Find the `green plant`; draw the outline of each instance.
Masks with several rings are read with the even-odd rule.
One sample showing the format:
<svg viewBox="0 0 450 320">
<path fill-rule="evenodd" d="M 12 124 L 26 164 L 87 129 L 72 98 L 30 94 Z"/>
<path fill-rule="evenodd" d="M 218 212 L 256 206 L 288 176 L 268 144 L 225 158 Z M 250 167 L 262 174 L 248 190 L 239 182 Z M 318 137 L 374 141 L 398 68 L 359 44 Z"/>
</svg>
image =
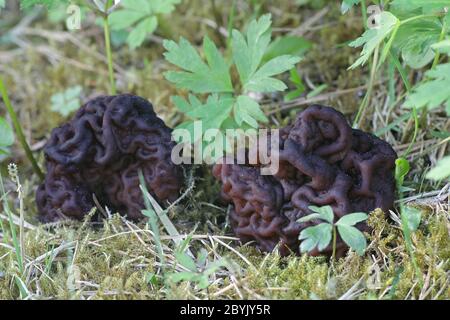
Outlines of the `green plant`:
<svg viewBox="0 0 450 320">
<path fill-rule="evenodd" d="M 349 68 L 355 68 L 371 60 L 372 65 L 369 89 L 360 107 L 354 123 L 357 127 L 369 102 L 376 74 L 383 64 L 388 60 L 390 69 L 397 69 L 404 83 L 407 92 L 403 108 L 412 109 L 411 118 L 414 122 L 414 134 L 409 147 L 402 157 L 407 156 L 411 150 L 417 136 L 419 128 L 419 118 L 418 111 L 426 112 L 445 105 L 446 114 L 450 116 L 450 94 L 448 89 L 450 85 L 450 65 L 447 60 L 450 53 L 450 0 L 429 1 L 425 0 L 395 0 L 384 3 L 383 11 L 375 10 L 369 20 L 375 24 L 359 38 L 349 45 L 356 47 L 363 46 L 360 58 Z M 450 176 L 448 157 L 441 160 L 436 168 L 431 170 L 427 177 L 436 181 Z M 411 69 L 422 69 L 428 66 L 423 78 L 413 86 L 409 81 L 408 70 L 402 65 L 400 58 Z M 365 0 L 347 0 L 342 2 L 343 12 L 347 11 L 356 4 L 361 3 L 365 15 Z M 393 77 L 392 71 L 389 77 Z"/>
<path fill-rule="evenodd" d="M 304 93 L 306 89 L 302 79 L 297 69 L 293 68 L 295 69 L 291 69 L 290 73 L 290 77 L 289 79 L 295 86 L 295 90 L 288 92 L 285 97 L 285 101 L 291 101 L 299 97 Z"/>
<path fill-rule="evenodd" d="M 227 260 L 223 258 L 213 261 L 209 261 L 208 256 L 208 252 L 202 247 L 194 259 L 191 254 L 187 253 L 186 251 L 192 239 L 192 233 L 175 249 L 174 254 L 177 263 L 183 267 L 186 271 L 178 271 L 167 274 L 167 280 L 174 283 L 183 282 L 193 282 L 200 290 L 208 288 L 211 284 L 210 277 L 221 269 L 230 266 Z"/>
<path fill-rule="evenodd" d="M 421 284 L 422 283 L 421 272 L 416 259 L 413 248 L 413 244 L 411 236 L 411 233 L 416 231 L 420 224 L 421 218 L 421 212 L 414 208 L 405 206 L 401 201 L 400 206 L 401 225 L 404 238 L 407 250 L 411 260 L 411 263 L 416 273 L 417 278 Z M 408 161 L 404 158 L 400 158 L 396 160 L 395 176 L 399 198 L 402 200 L 403 198 L 404 187 L 403 185 L 405 177 L 410 171 L 410 165 Z"/>
<path fill-rule="evenodd" d="M 400 56 L 410 68 L 421 68 L 433 62 L 431 68 L 435 69 L 440 61 L 440 53 L 434 46 L 445 39 L 449 34 L 449 13 L 444 9 L 450 5 L 449 0 L 435 1 L 417 0 L 413 1 L 395 0 L 384 4 L 383 10 L 379 7 L 371 7 L 371 16 L 367 19 L 366 4 L 365 0 L 356 1 L 350 0 L 342 3 L 344 13 L 355 4 L 362 3 L 364 20 L 368 21 L 368 28 L 361 37 L 349 44 L 354 47 L 363 47 L 360 58 L 349 68 L 355 68 L 370 61 L 372 66 L 368 90 L 355 119 L 354 126 L 358 125 L 366 108 L 369 104 L 377 72 L 383 64 L 387 61 L 394 65 L 400 74 L 409 94 L 412 89 L 405 70 L 399 60 Z M 411 95 L 405 106 L 415 108 L 422 108 L 427 106 L 427 102 L 434 107 L 445 101 L 445 96 L 441 95 L 439 99 L 424 98 L 423 89 L 418 93 Z M 425 86 L 432 87 L 442 86 L 448 81 L 442 74 L 445 68 L 441 66 L 435 71 L 426 74 L 437 79 L 432 83 Z M 428 92 L 428 97 L 434 93 Z"/>
<path fill-rule="evenodd" d="M 37 163 L 27 142 L 23 133 L 21 125 L 13 108 L 9 99 L 6 87 L 3 81 L 2 77 L 0 77 L 0 92 L 7 111 L 9 114 L 15 130 L 17 137 L 21 144 L 28 158 L 32 165 L 35 172 L 39 177 L 41 179 L 45 178 Z M 9 140 L 5 142 L 10 142 Z"/>
<path fill-rule="evenodd" d="M 14 142 L 14 134 L 12 129 L 6 120 L 2 117 L 0 117 L 0 156 L 9 154 L 9 148 Z"/>
<path fill-rule="evenodd" d="M 82 86 L 75 86 L 67 89 L 65 91 L 54 94 L 51 98 L 51 110 L 59 113 L 65 117 L 69 115 L 80 107 L 81 103 L 80 98 L 82 91 Z"/>
<path fill-rule="evenodd" d="M 310 206 L 309 209 L 315 213 L 313 213 L 298 220 L 299 223 L 303 223 L 314 220 L 322 220 L 323 222 L 317 225 L 305 228 L 299 235 L 299 240 L 302 240 L 300 247 L 300 252 L 310 252 L 316 248 L 320 251 L 322 251 L 329 246 L 329 245 L 332 240 L 332 259 L 335 260 L 336 250 L 337 232 L 339 234 L 343 241 L 359 255 L 363 255 L 367 245 L 366 239 L 363 233 L 357 229 L 354 225 L 368 219 L 368 215 L 365 213 L 351 213 L 342 217 L 336 222 L 334 222 L 334 214 L 331 206 L 315 207 L 317 206 Z"/>
<path fill-rule="evenodd" d="M 444 179 L 450 177 L 450 156 L 447 156 L 440 160 L 435 167 L 431 170 L 429 172 L 426 177 L 429 179 L 435 180 L 439 180 Z"/>
<path fill-rule="evenodd" d="M 2 176 L 0 172 L 0 199 L 2 204 L 3 210 L 6 214 L 8 219 L 9 230 L 6 230 L 3 223 L 0 224 L 3 233 L 9 231 L 9 232 L 14 250 L 15 261 L 14 262 L 18 271 L 14 276 L 14 280 L 16 285 L 19 290 L 21 299 L 28 296 L 26 285 L 22 279 L 26 278 L 25 272 L 24 243 L 24 230 L 23 225 L 24 221 L 23 216 L 23 196 L 21 192 L 22 187 L 18 178 L 17 168 L 13 164 L 10 168 L 10 175 L 13 181 L 16 185 L 20 203 L 20 224 L 19 235 L 17 235 L 16 226 L 13 217 L 13 213 L 9 205 L 7 197 L 7 193 L 4 186 Z M 8 238 L 4 236 L 4 241 L 6 242 Z"/>
<path fill-rule="evenodd" d="M 112 30 L 125 30 L 131 27 L 133 27 L 127 38 L 127 42 L 130 48 L 134 49 L 142 45 L 147 36 L 155 31 L 158 25 L 158 15 L 171 13 L 175 9 L 175 5 L 179 4 L 182 0 L 121 0 L 120 5 L 124 8 L 114 11 L 109 18 L 109 22 Z"/>
<path fill-rule="evenodd" d="M 258 19 L 251 21 L 244 36 L 239 30 L 232 30 L 231 46 L 232 60 L 227 61 L 213 42 L 206 36 L 203 41 L 203 54 L 206 59 L 206 63 L 197 51 L 186 39 L 182 38 L 179 43 L 169 40 L 164 42 L 166 60 L 183 70 L 165 72 L 166 79 L 178 87 L 189 91 L 189 101 L 179 96 L 171 98 L 178 109 L 190 119 L 182 124 L 178 128 L 185 128 L 193 132 L 193 124 L 195 120 L 203 120 L 203 131 L 212 128 L 223 130 L 235 128 L 257 128 L 261 122 L 265 124 L 268 120 L 257 101 L 248 96 L 250 92 L 266 93 L 277 91 L 284 91 L 287 87 L 282 81 L 273 77 L 291 69 L 302 59 L 297 56 L 283 55 L 274 57 L 264 64 L 263 59 L 269 47 L 271 38 L 271 15 L 265 15 Z M 239 82 L 233 84 L 230 72 L 230 64 L 236 70 L 239 76 Z M 205 104 L 194 94 L 206 94 L 207 98 Z"/>
</svg>

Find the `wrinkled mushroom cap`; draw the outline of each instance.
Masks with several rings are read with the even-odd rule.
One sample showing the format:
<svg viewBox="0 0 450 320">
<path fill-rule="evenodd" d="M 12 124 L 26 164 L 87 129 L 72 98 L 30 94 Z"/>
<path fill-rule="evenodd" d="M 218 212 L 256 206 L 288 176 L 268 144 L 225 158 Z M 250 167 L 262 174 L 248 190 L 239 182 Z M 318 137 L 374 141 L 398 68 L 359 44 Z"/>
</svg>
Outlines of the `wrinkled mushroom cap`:
<svg viewBox="0 0 450 320">
<path fill-rule="evenodd" d="M 45 149 L 47 173 L 44 183 L 38 189 L 36 197 L 40 220 L 45 222 L 54 221 L 64 217 L 80 219 L 95 205 L 94 197 L 113 212 L 118 211 L 135 220 L 142 217 L 143 200 L 139 184 L 138 171 L 142 171 L 149 190 L 160 202 L 173 201 L 177 198 L 182 182 L 182 176 L 179 168 L 172 163 L 170 157 L 174 144 L 171 140 L 171 131 L 155 113 L 151 104 L 141 97 L 125 94 L 114 96 L 103 96 L 93 99 L 82 106 L 70 121 L 53 130 Z"/>
<path fill-rule="evenodd" d="M 389 144 L 370 134 L 351 128 L 341 113 L 329 107 L 314 105 L 299 113 L 293 124 L 281 130 L 280 141 L 280 168 L 274 176 L 262 176 L 258 167 L 232 164 L 217 164 L 213 169 L 213 175 L 222 182 L 222 198 L 231 204 L 230 221 L 235 234 L 244 242 L 254 241 L 261 250 L 270 252 L 278 245 L 281 254 L 298 253 L 300 243 L 298 237 L 301 231 L 309 226 L 320 223 L 316 221 L 297 223 L 298 219 L 312 213 L 308 206 L 331 206 L 335 215 L 335 221 L 346 214 L 356 212 L 370 212 L 377 208 L 387 211 L 393 207 L 395 186 L 394 173 L 396 154 Z M 342 240 L 338 239 L 338 254 L 344 254 L 346 247 Z M 363 222 L 356 226 L 363 231 L 368 227 Z M 328 247 L 323 253 L 330 254 L 332 249 Z"/>
</svg>

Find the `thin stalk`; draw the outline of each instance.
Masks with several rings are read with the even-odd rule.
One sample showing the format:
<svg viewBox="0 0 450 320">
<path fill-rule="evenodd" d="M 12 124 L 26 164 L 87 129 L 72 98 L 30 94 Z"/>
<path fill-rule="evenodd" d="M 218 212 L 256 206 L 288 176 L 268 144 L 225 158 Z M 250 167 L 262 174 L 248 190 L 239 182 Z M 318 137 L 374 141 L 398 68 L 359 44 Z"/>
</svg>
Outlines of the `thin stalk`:
<svg viewBox="0 0 450 320">
<path fill-rule="evenodd" d="M 44 179 L 44 175 L 38 165 L 27 142 L 25 137 L 20 123 L 18 120 L 16 113 L 13 108 L 9 99 L 8 93 L 3 81 L 2 77 L 0 75 L 0 90 L 4 103 L 9 114 L 15 130 L 17 137 L 23 148 L 29 161 L 31 162 L 34 171 L 42 181 Z"/>
<path fill-rule="evenodd" d="M 361 8 L 363 20 L 363 24 L 365 29 L 367 30 L 368 28 L 367 22 L 368 18 L 367 13 L 367 7 L 366 2 L 365 0 L 361 0 Z"/>
<path fill-rule="evenodd" d="M 11 210 L 10 210 L 9 206 L 8 201 L 5 196 L 3 199 L 3 208 L 7 215 L 10 229 L 11 236 L 14 247 L 14 249 L 19 270 L 20 274 L 22 275 L 24 270 L 23 266 L 22 251 L 19 241 L 18 241 L 14 223 Z M 6 195 L 6 191 L 4 188 L 4 186 L 1 174 L 0 175 L 0 192 L 1 196 Z"/>
<path fill-rule="evenodd" d="M 107 4 L 106 4 L 104 13 L 103 14 L 103 18 L 104 22 L 103 25 L 104 29 L 105 47 L 107 58 L 109 78 L 110 84 L 110 88 L 111 94 L 115 95 L 116 93 L 116 87 L 114 73 L 112 53 L 111 46 L 110 35 L 110 31 L 108 19 L 109 16 L 108 11 L 112 4 L 112 0 L 108 0 Z"/>
<path fill-rule="evenodd" d="M 333 263 L 334 263 L 336 256 L 337 237 L 337 230 L 335 225 L 333 223 L 333 235 L 332 252 L 332 259 Z"/>
<path fill-rule="evenodd" d="M 379 53 L 379 48 L 378 46 L 375 50 L 374 55 L 369 83 L 367 92 L 358 110 L 358 112 L 353 123 L 353 128 L 356 128 L 360 126 L 360 122 L 362 118 L 362 116 L 365 110 L 369 104 L 372 93 L 375 80 L 378 59 Z"/>
<path fill-rule="evenodd" d="M 235 14 L 236 10 L 236 0 L 233 0 L 229 15 L 228 20 L 228 24 L 227 29 L 228 33 L 227 46 L 229 48 L 231 48 L 232 32 L 233 27 L 234 23 Z"/>
<path fill-rule="evenodd" d="M 400 206 L 401 215 L 401 219 L 402 229 L 404 236 L 405 244 L 409 255 L 411 260 L 411 263 L 415 271 L 416 275 L 417 278 L 422 288 L 423 285 L 423 281 L 421 272 L 414 254 L 411 235 L 411 232 L 409 228 L 408 221 L 408 217 L 406 216 L 406 212 L 403 205 Z"/>
<path fill-rule="evenodd" d="M 446 19 L 442 19 L 442 28 L 441 33 L 439 38 L 439 42 L 443 41 L 445 38 L 447 26 Z M 436 51 L 435 57 L 432 65 L 432 69 L 436 69 L 434 68 L 438 65 L 440 58 L 440 52 L 438 51 Z"/>
<path fill-rule="evenodd" d="M 390 52 L 390 55 L 393 62 L 399 72 L 399 73 L 404 84 L 408 94 L 412 91 L 412 86 L 407 77 L 406 71 L 405 70 L 396 56 Z M 416 141 L 419 129 L 419 121 L 417 113 L 417 108 L 413 105 L 411 116 L 413 118 L 414 122 L 414 130 L 413 137 L 408 147 L 403 156 L 405 158 L 409 155 L 415 142 Z"/>
<path fill-rule="evenodd" d="M 403 205 L 400 205 L 400 210 L 402 229 L 405 241 L 405 244 L 418 280 L 422 287 L 423 281 L 421 275 L 420 269 L 418 265 L 414 255 L 410 230 L 408 225 L 408 221 L 406 216 L 406 212 Z M 411 92 L 412 86 L 409 81 L 407 77 L 406 72 L 398 59 L 395 55 L 390 52 L 391 58 L 400 74 L 408 94 Z M 414 105 L 412 111 L 412 116 L 414 120 L 414 132 L 412 140 L 403 156 L 405 159 L 409 154 L 416 140 L 419 128 L 419 122 L 417 114 L 417 110 Z M 398 185 L 397 187 L 400 199 L 404 198 L 401 189 L 402 185 Z"/>
<path fill-rule="evenodd" d="M 138 172 L 139 177 L 141 192 L 142 190 L 145 205 L 146 209 L 145 215 L 148 217 L 148 221 L 154 237 L 155 243 L 161 266 L 161 271 L 164 278 L 165 271 L 165 259 L 159 230 L 158 219 L 157 215 L 149 199 L 149 194 L 144 177 L 142 171 Z"/>
<path fill-rule="evenodd" d="M 441 15 L 439 14 L 428 14 L 426 15 L 421 15 L 412 17 L 401 21 L 401 25 L 403 25 L 413 21 L 426 18 L 438 17 Z"/>
</svg>

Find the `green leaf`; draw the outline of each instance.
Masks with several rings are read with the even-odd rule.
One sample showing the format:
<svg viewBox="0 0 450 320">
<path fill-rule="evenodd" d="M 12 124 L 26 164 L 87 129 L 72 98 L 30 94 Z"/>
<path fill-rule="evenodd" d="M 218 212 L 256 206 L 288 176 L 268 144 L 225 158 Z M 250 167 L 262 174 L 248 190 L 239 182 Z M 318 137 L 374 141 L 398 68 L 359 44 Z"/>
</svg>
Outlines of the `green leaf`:
<svg viewBox="0 0 450 320">
<path fill-rule="evenodd" d="M 193 109 L 185 114 L 194 119 L 202 120 L 203 132 L 207 130 L 212 128 L 216 129 L 220 128 L 222 124 L 225 120 L 230 115 L 234 103 L 234 99 L 230 98 L 221 98 L 216 95 L 208 97 L 206 104 L 200 104 L 192 108 Z"/>
<path fill-rule="evenodd" d="M 367 30 L 362 36 L 349 44 L 352 47 L 358 47 L 363 46 L 360 58 L 348 69 L 354 69 L 360 66 L 365 64 L 371 56 L 375 50 L 391 33 L 394 29 L 399 23 L 398 18 L 391 13 L 386 11 L 385 11 L 380 14 L 380 27 Z"/>
<path fill-rule="evenodd" d="M 298 223 L 304 223 L 312 220 L 321 219 L 321 215 L 317 213 L 313 213 L 315 214 L 310 214 L 303 217 L 297 220 Z"/>
<path fill-rule="evenodd" d="M 144 11 L 121 10 L 117 10 L 110 14 L 108 20 L 109 25 L 110 25 L 112 30 L 121 30 L 132 26 L 132 25 L 146 17 L 148 13 Z"/>
<path fill-rule="evenodd" d="M 405 176 L 407 175 L 410 169 L 410 165 L 408 161 L 406 159 L 402 158 L 398 158 L 395 162 L 396 165 L 395 170 L 395 178 L 397 182 L 397 186 L 402 186 L 404 181 Z"/>
<path fill-rule="evenodd" d="M 5 0 L 0 0 L 0 11 L 1 13 L 1 9 L 5 8 Z"/>
<path fill-rule="evenodd" d="M 353 226 L 358 223 L 364 221 L 368 219 L 368 215 L 365 213 L 360 212 L 356 213 L 353 213 L 345 215 L 339 219 L 336 223 L 336 225 Z"/>
<path fill-rule="evenodd" d="M 447 113 L 450 115 L 450 90 L 447 88 L 450 88 L 450 63 L 437 65 L 435 69 L 430 70 L 425 73 L 426 80 L 418 85 L 408 97 L 404 105 L 407 108 L 411 108 L 414 106 L 419 109 L 426 107 L 430 110 L 437 108 L 445 104 Z"/>
<path fill-rule="evenodd" d="M 273 76 L 282 73 L 291 69 L 302 59 L 294 56 L 287 55 L 283 55 L 275 58 L 263 65 L 260 69 L 250 76 L 248 80 L 244 86 L 244 89 L 248 91 L 263 92 L 284 91 L 287 87 L 283 82 L 279 80 L 271 77 Z"/>
<path fill-rule="evenodd" d="M 66 3 L 66 4 L 70 1 L 64 0 L 21 0 L 20 3 L 21 10 L 22 9 L 27 9 L 37 5 L 42 5 L 48 8 L 51 8 L 57 5 L 62 3 Z"/>
<path fill-rule="evenodd" d="M 334 214 L 331 206 L 324 206 L 320 207 L 314 206 L 309 206 L 308 208 L 312 211 L 317 213 L 319 214 L 321 219 L 326 221 L 332 224 L 334 220 Z"/>
<path fill-rule="evenodd" d="M 307 98 L 309 99 L 317 96 L 329 87 L 328 86 L 327 84 L 323 84 L 321 85 L 316 87 L 314 90 L 307 94 Z"/>
<path fill-rule="evenodd" d="M 142 45 L 148 35 L 152 34 L 156 29 L 158 25 L 158 21 L 157 14 L 164 14 L 172 12 L 175 8 L 175 5 L 181 2 L 181 0 L 123 0 L 120 2 L 123 9 L 116 10 L 110 14 L 108 20 L 112 30 L 116 31 L 132 28 L 127 38 L 127 42 L 130 48 L 134 49 Z"/>
<path fill-rule="evenodd" d="M 197 267 L 195 262 L 190 256 L 183 252 L 175 252 L 175 257 L 178 263 L 179 263 L 183 266 L 189 270 L 193 272 L 197 272 Z"/>
<path fill-rule="evenodd" d="M 245 122 L 254 128 L 258 128 L 258 121 L 265 123 L 269 122 L 267 118 L 261 109 L 260 105 L 255 101 L 249 97 L 244 95 L 240 95 L 237 99 L 234 110 L 235 119 L 238 125 L 240 125 Z"/>
<path fill-rule="evenodd" d="M 448 55 L 450 55 L 450 39 L 447 39 L 434 44 L 431 46 L 433 50 L 438 51 L 436 52 L 444 53 Z"/>
<path fill-rule="evenodd" d="M 408 226 L 411 232 L 415 232 L 418 228 L 420 224 L 421 220 L 421 210 L 412 207 L 406 206 L 402 207 L 404 208 L 403 214 L 407 215 L 406 216 Z"/>
<path fill-rule="evenodd" d="M 79 108 L 81 104 L 80 97 L 82 90 L 82 86 L 75 86 L 69 88 L 63 92 L 52 95 L 51 99 L 51 110 L 60 113 L 64 118 Z"/>
<path fill-rule="evenodd" d="M 168 274 L 168 277 L 172 282 L 177 283 L 183 281 L 193 281 L 197 276 L 197 274 L 192 272 L 176 272 L 178 273 L 174 273 Z"/>
<path fill-rule="evenodd" d="M 14 142 L 14 133 L 11 127 L 7 121 L 2 117 L 0 117 L 0 147 L 4 150 L 5 147 L 11 146 Z"/>
<path fill-rule="evenodd" d="M 442 10 L 446 7 L 450 7 L 450 0 L 394 0 L 391 5 L 395 9 L 403 11 L 412 11 L 418 9 L 422 9 L 423 13 L 428 13 Z"/>
<path fill-rule="evenodd" d="M 175 5 L 180 4 L 182 0 L 152 0 L 154 1 L 150 1 L 150 5 L 151 9 L 154 13 L 162 14 L 166 14 L 170 13 L 175 10 Z"/>
<path fill-rule="evenodd" d="M 299 236 L 299 240 L 303 240 L 300 245 L 300 252 L 309 252 L 316 248 L 320 251 L 324 250 L 329 244 L 331 240 L 332 234 L 332 225 L 328 223 L 322 223 L 315 226 L 309 227 L 303 230 L 302 231 Z"/>
<path fill-rule="evenodd" d="M 354 227 L 352 226 L 342 225 L 338 225 L 337 227 L 339 234 L 344 242 L 351 248 L 356 251 L 357 254 L 361 256 L 363 255 L 367 245 L 367 242 L 365 237 L 363 233 Z"/>
<path fill-rule="evenodd" d="M 286 55 L 290 55 L 294 56 L 303 57 L 308 50 L 312 47 L 312 43 L 304 38 L 296 36 L 284 36 L 278 38 L 270 44 L 266 52 L 263 57 L 263 62 L 266 62 L 275 58 L 279 56 Z"/>
<path fill-rule="evenodd" d="M 4 157 L 10 154 L 10 150 L 9 148 L 0 146 L 0 162 L 6 158 Z"/>
<path fill-rule="evenodd" d="M 140 46 L 145 40 L 147 35 L 152 33 L 156 30 L 158 23 L 158 19 L 154 16 L 145 19 L 138 23 L 136 27 L 132 30 L 127 38 L 127 42 L 130 48 L 134 49 Z"/>
<path fill-rule="evenodd" d="M 182 38 L 178 44 L 173 41 L 165 40 L 163 44 L 167 51 L 164 55 L 168 61 L 186 71 L 170 71 L 165 73 L 166 79 L 174 84 L 179 88 L 186 89 L 196 93 L 212 93 L 233 92 L 233 88 L 229 72 L 228 67 L 223 57 L 214 44 L 208 37 L 204 37 L 203 47 L 208 64 L 203 61 L 198 53 L 195 49 L 186 39 Z"/>
<path fill-rule="evenodd" d="M 395 52 L 400 52 L 404 61 L 412 68 L 419 69 L 431 62 L 434 58 L 435 54 L 431 46 L 439 41 L 442 28 L 441 22 L 436 18 L 427 18 L 407 23 L 401 26 L 396 34 L 395 40 L 393 46 Z"/>
<path fill-rule="evenodd" d="M 344 14 L 348 12 L 353 6 L 359 4 L 361 0 L 343 0 L 341 7 L 341 11 L 343 15 Z"/>
<path fill-rule="evenodd" d="M 427 179 L 436 180 L 436 181 L 444 179 L 449 177 L 450 175 L 450 156 L 447 156 L 442 159 L 437 163 L 436 167 L 429 171 L 427 175 L 426 176 Z"/>
<path fill-rule="evenodd" d="M 265 14 L 257 20 L 251 21 L 246 34 L 246 38 L 237 30 L 232 30 L 232 40 L 233 58 L 239 73 L 241 81 L 245 86 L 250 78 L 256 71 L 260 64 L 270 42 L 271 36 L 271 14 Z"/>
<path fill-rule="evenodd" d="M 158 2 L 161 0 L 150 0 L 152 1 L 146 0 L 121 0 L 120 5 L 125 8 L 129 10 L 132 10 L 137 12 L 141 12 L 152 13 L 151 6 L 151 2 L 155 1 Z"/>
</svg>

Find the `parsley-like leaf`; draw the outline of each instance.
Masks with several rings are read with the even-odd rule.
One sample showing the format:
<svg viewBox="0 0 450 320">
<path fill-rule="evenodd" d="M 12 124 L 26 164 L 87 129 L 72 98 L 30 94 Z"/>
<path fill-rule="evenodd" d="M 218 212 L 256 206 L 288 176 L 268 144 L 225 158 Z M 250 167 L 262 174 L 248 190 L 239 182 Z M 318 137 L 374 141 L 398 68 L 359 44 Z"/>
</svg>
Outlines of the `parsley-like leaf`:
<svg viewBox="0 0 450 320">
<path fill-rule="evenodd" d="M 320 251 L 324 250 L 329 244 L 331 240 L 332 234 L 332 225 L 328 223 L 321 223 L 321 224 L 311 227 L 306 228 L 301 232 L 299 236 L 299 240 L 303 240 L 300 246 L 300 252 L 309 252 L 316 248 Z"/>
<path fill-rule="evenodd" d="M 423 13 L 435 12 L 439 10 L 442 10 L 446 7 L 450 7 L 450 0 L 395 0 L 391 4 L 394 9 L 404 11 L 412 11 L 418 9 L 422 9 Z"/>
<path fill-rule="evenodd" d="M 148 35 L 153 33 L 156 29 L 158 25 L 158 20 L 157 15 L 170 13 L 175 9 L 175 5 L 181 2 L 181 0 L 122 0 L 121 3 L 122 8 L 110 14 L 108 20 L 112 30 L 118 31 L 133 27 L 127 38 L 127 42 L 130 48 L 134 49 L 142 45 Z"/>
<path fill-rule="evenodd" d="M 190 90 L 194 93 L 216 93 L 233 92 L 233 88 L 229 72 L 229 68 L 222 55 L 212 41 L 206 36 L 203 42 L 203 48 L 207 63 L 204 62 L 196 50 L 187 40 L 183 38 L 177 43 L 166 39 L 163 44 L 167 51 L 165 54 L 166 60 L 186 71 L 169 71 L 165 73 L 166 79 L 173 83 L 179 88 Z"/>
<path fill-rule="evenodd" d="M 242 125 L 243 122 L 245 122 L 249 125 L 254 128 L 258 128 L 258 121 L 265 123 L 269 121 L 261 109 L 261 106 L 255 101 L 249 97 L 244 95 L 240 95 L 237 99 L 234 110 L 235 121 L 236 121 L 238 125 Z"/>
<path fill-rule="evenodd" d="M 20 3 L 21 9 L 25 9 L 38 5 L 42 5 L 48 8 L 54 7 L 55 5 L 63 3 L 69 4 L 71 2 L 68 0 L 21 0 Z"/>
<path fill-rule="evenodd" d="M 344 14 L 348 12 L 353 6 L 359 4 L 361 0 L 343 0 L 341 7 L 341 11 L 343 15 Z"/>
<path fill-rule="evenodd" d="M 233 58 L 239 73 L 244 90 L 248 91 L 263 92 L 283 91 L 288 87 L 281 81 L 271 77 L 273 76 L 282 73 L 291 69 L 301 60 L 298 56 L 284 55 L 276 57 L 269 61 L 260 68 L 259 68 L 265 53 L 268 48 L 271 37 L 271 15 L 264 15 L 258 20 L 251 21 L 245 36 L 237 30 L 233 30 L 232 36 Z"/>
<path fill-rule="evenodd" d="M 60 113 L 64 118 L 79 108 L 81 104 L 80 99 L 80 95 L 82 91 L 82 86 L 76 86 L 69 88 L 63 92 L 52 95 L 51 100 L 51 110 Z"/>
<path fill-rule="evenodd" d="M 421 83 L 414 89 L 412 94 L 410 94 L 404 106 L 411 109 L 414 105 L 417 108 L 427 107 L 429 109 L 433 109 L 445 104 L 447 113 L 450 116 L 450 63 L 437 65 L 435 69 L 427 71 L 425 77 L 430 80 Z"/>
<path fill-rule="evenodd" d="M 399 22 L 398 18 L 391 13 L 386 11 L 380 14 L 380 27 L 367 30 L 362 36 L 349 44 L 352 47 L 358 47 L 363 46 L 360 58 L 348 69 L 354 69 L 366 63 L 375 50 L 377 46 L 381 44 L 391 33 Z"/>
<path fill-rule="evenodd" d="M 435 167 L 431 170 L 429 172 L 426 177 L 429 179 L 434 180 L 439 180 L 444 179 L 450 177 L 450 156 L 446 156 L 448 157 L 445 157 L 437 163 L 436 167 Z"/>
</svg>

